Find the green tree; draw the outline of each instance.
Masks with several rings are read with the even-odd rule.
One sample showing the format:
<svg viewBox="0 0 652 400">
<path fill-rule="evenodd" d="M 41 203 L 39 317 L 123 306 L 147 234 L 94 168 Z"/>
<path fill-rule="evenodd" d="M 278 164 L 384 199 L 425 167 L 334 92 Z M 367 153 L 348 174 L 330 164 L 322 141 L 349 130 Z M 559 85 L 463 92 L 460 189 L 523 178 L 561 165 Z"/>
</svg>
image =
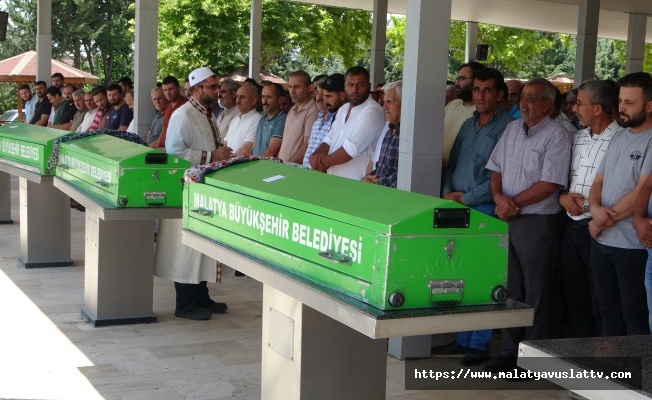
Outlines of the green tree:
<svg viewBox="0 0 652 400">
<path fill-rule="evenodd" d="M 224 0 L 217 2 L 210 0 L 162 0 L 159 4 L 159 69 L 163 75 L 185 76 L 191 69 L 204 65 L 212 67 L 216 72 L 226 73 L 248 61 L 249 37 L 250 0 Z M 273 0 L 263 0 L 262 43 L 261 67 L 278 71 L 286 68 L 277 64 L 277 59 L 283 63 L 293 59 L 297 61 L 307 61 L 318 66 L 332 56 L 340 56 L 345 64 L 351 63 L 369 46 L 371 25 L 370 13 L 366 12 Z"/>
</svg>

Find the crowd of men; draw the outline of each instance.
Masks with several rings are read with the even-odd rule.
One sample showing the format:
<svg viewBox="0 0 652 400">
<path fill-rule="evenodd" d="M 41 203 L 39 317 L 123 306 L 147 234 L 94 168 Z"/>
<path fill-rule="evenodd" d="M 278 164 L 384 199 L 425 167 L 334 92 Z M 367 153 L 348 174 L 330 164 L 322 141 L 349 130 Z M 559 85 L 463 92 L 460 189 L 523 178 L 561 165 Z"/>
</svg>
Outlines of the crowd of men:
<svg viewBox="0 0 652 400">
<path fill-rule="evenodd" d="M 629 74 L 617 81 L 588 80 L 565 96 L 545 78 L 506 81 L 500 72 L 473 61 L 460 67 L 456 80 L 447 86 L 444 124 L 442 196 L 507 222 L 509 235 L 508 266 L 508 297 L 535 307 L 533 327 L 502 329 L 500 358 L 484 368 L 495 372 L 515 369 L 518 343 L 525 339 L 543 339 L 561 336 L 561 313 L 554 301 L 563 296 L 572 337 L 650 334 L 652 319 L 652 255 L 652 221 L 649 208 L 652 179 L 652 76 L 642 72 Z M 206 66 L 190 72 L 183 88 L 175 77 L 169 76 L 150 92 L 157 112 L 144 139 L 150 145 L 199 165 L 245 155 L 275 157 L 316 171 L 394 188 L 397 184 L 401 113 L 402 81 L 379 85 L 372 93 L 369 71 L 356 65 L 342 74 L 311 76 L 300 70 L 289 75 L 289 91 L 277 83 L 248 80 L 243 84 L 218 77 Z M 132 131 L 133 99 L 130 79 L 86 94 L 53 75 L 52 87 L 37 81 L 35 97 L 27 84 L 20 88 L 29 123 L 82 132 L 103 128 Z M 155 273 L 176 283 L 177 294 L 176 316 L 200 321 L 227 310 L 227 305 L 211 300 L 205 282 L 219 280 L 222 273 L 209 258 L 181 244 L 179 220 L 160 222 Z M 487 360 L 492 330 L 460 332 L 455 342 L 431 349 L 437 354 L 463 354 L 462 365 L 480 365 Z M 557 289 L 560 276 L 563 290 Z"/>
</svg>

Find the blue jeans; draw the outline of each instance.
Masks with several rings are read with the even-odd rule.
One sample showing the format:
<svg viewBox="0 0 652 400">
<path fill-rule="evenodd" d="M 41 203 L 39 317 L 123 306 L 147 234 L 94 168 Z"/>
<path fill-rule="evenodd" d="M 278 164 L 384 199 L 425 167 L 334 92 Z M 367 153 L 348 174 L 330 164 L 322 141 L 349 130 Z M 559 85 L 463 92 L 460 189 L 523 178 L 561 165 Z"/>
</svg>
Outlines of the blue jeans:
<svg viewBox="0 0 652 400">
<path fill-rule="evenodd" d="M 647 300 L 649 315 L 649 327 L 652 332 L 652 249 L 647 249 L 648 255 L 646 266 L 645 275 L 645 285 L 647 293 Z"/>
</svg>

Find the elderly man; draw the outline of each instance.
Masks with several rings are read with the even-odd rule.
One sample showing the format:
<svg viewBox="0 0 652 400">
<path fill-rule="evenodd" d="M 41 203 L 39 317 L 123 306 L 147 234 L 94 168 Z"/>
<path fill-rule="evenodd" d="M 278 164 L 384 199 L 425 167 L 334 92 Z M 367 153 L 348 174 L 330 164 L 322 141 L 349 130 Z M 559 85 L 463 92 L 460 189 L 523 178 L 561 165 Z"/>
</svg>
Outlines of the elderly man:
<svg viewBox="0 0 652 400">
<path fill-rule="evenodd" d="M 23 106 L 25 117 L 24 122 L 28 123 L 33 118 L 35 111 L 36 105 L 38 101 L 38 97 L 34 96 L 29 85 L 27 84 L 22 84 L 19 89 L 19 94 L 23 102 Z"/>
<path fill-rule="evenodd" d="M 648 253 L 637 237 L 637 231 L 641 233 L 640 219 L 637 219 L 637 230 L 633 225 L 634 206 L 638 193 L 652 171 L 652 77 L 649 73 L 639 72 L 626 75 L 618 81 L 620 125 L 627 129 L 612 138 L 596 174 L 589 196 L 590 211 L 593 219 L 589 224 L 589 232 L 594 240 L 591 246 L 590 263 L 593 274 L 602 327 L 601 336 L 645 335 L 650 333 L 646 300 L 645 271 Z M 639 204 L 639 216 L 643 204 Z"/>
<path fill-rule="evenodd" d="M 476 109 L 472 117 L 463 123 L 452 147 L 448 168 L 444 174 L 442 194 L 442 198 L 460 203 L 489 215 L 495 215 L 490 184 L 492 172 L 485 167 L 494 148 L 502 136 L 506 126 L 514 119 L 509 116 L 501 105 L 501 100 L 504 95 L 504 78 L 500 72 L 491 68 L 481 68 L 474 73 L 472 88 L 473 98 Z M 489 346 L 493 330 L 477 330 L 458 333 L 456 341 L 444 346 L 439 346 L 432 349 L 433 354 L 465 354 L 460 363 L 465 366 L 478 365 L 486 361 L 489 354 Z"/>
<path fill-rule="evenodd" d="M 256 138 L 256 130 L 261 117 L 255 108 L 258 101 L 258 90 L 256 86 L 249 84 L 244 84 L 237 92 L 236 107 L 238 111 L 238 115 L 233 119 L 228 132 L 224 140 L 224 144 L 234 149 L 234 153 L 239 156 L 250 155 L 253 150 L 254 142 Z"/>
<path fill-rule="evenodd" d="M 173 76 L 168 76 L 162 80 L 162 89 L 166 98 L 168 103 L 163 112 L 163 126 L 157 142 L 156 147 L 164 151 L 166 146 L 165 144 L 167 133 L 167 129 L 172 113 L 186 103 L 187 99 L 188 98 L 181 95 L 178 79 Z"/>
<path fill-rule="evenodd" d="M 236 115 L 238 115 L 238 110 L 236 106 L 237 92 L 240 87 L 239 83 L 231 79 L 225 79 L 220 82 L 220 86 L 218 94 L 218 100 L 220 105 L 224 110 L 220 113 L 216 119 L 216 124 L 218 128 L 218 133 L 220 138 L 223 139 L 227 134 L 231 123 Z"/>
<path fill-rule="evenodd" d="M 93 93 L 86 93 L 84 96 L 84 100 L 87 111 L 82 122 L 77 129 L 76 132 L 85 132 L 89 131 L 93 120 L 99 109 L 98 108 L 93 98 Z"/>
<path fill-rule="evenodd" d="M 340 108 L 330 131 L 325 137 L 323 142 L 311 156 L 310 161 L 312 168 L 318 171 L 349 178 L 359 180 L 365 176 L 377 141 L 382 132 L 385 121 L 383 109 L 374 101 L 370 97 L 369 73 L 364 67 L 356 66 L 348 69 L 345 75 L 345 90 L 350 101 Z"/>
<path fill-rule="evenodd" d="M 256 131 L 255 145 L 252 153 L 254 156 L 271 157 L 276 157 L 281 146 L 286 116 L 284 112 L 280 109 L 279 97 L 283 95 L 284 89 L 279 83 L 270 83 L 262 88 L 262 103 L 263 109 L 266 115 L 259 120 Z"/>
<path fill-rule="evenodd" d="M 389 128 L 385 134 L 382 141 L 379 158 L 375 165 L 374 169 L 362 179 L 364 181 L 385 186 L 396 188 L 397 184 L 398 163 L 400 135 L 401 104 L 402 90 L 402 81 L 397 81 L 386 84 L 383 88 L 384 96 L 383 108 L 385 112 L 386 119 L 389 124 Z"/>
<path fill-rule="evenodd" d="M 216 282 L 218 278 L 218 267 L 215 261 L 181 243 L 182 219 L 160 220 L 155 259 L 155 275 L 175 282 L 176 296 L 175 316 L 195 320 L 209 319 L 212 313 L 224 313 L 227 309 L 227 304 L 214 302 L 208 295 L 207 281 Z M 212 116 L 210 105 L 217 96 L 217 78 L 209 68 L 203 67 L 191 72 L 189 76 L 192 94 L 187 103 L 183 104 L 172 116 L 168 128 L 168 137 L 166 141 L 166 152 L 183 158 L 195 165 L 204 164 L 229 158 L 231 154 L 231 149 L 221 144 Z"/>
<path fill-rule="evenodd" d="M 589 80 L 580 85 L 574 111 L 583 126 L 587 126 L 575 135 L 572 150 L 571 165 L 568 190 L 560 194 L 559 201 L 567 215 L 560 250 L 560 261 L 564 285 L 565 300 L 567 305 L 571 329 L 572 337 L 593 337 L 600 332 L 598 301 L 595 293 L 593 276 L 590 265 L 591 239 L 588 227 L 592 218 L 589 209 L 589 193 L 596 176 L 596 166 L 600 165 L 606 150 L 615 135 L 619 135 L 623 128 L 618 125 L 612 112 L 617 103 L 617 93 L 612 85 L 605 81 Z"/>
<path fill-rule="evenodd" d="M 109 129 L 121 131 L 126 131 L 133 118 L 133 112 L 124 100 L 121 86 L 117 84 L 112 84 L 107 87 L 107 96 L 111 107 L 109 107 L 106 128 Z"/>
<path fill-rule="evenodd" d="M 551 118 L 566 128 L 570 134 L 574 136 L 578 130 L 570 121 L 567 116 L 563 113 L 561 111 L 563 96 L 560 91 L 556 86 L 555 88 L 556 94 L 554 103 L 549 115 Z"/>
<path fill-rule="evenodd" d="M 502 329 L 502 347 L 498 361 L 484 366 L 487 371 L 506 371 L 516 368 L 518 344 L 523 339 L 548 339 L 551 306 L 551 286 L 557 261 L 560 207 L 558 200 L 560 190 L 567 188 L 572 140 L 566 129 L 548 116 L 553 104 L 555 95 L 554 86 L 544 78 L 533 78 L 524 85 L 521 96 L 521 119 L 511 122 L 491 154 L 487 167 L 491 172 L 491 187 L 497 217 L 508 222 L 509 243 L 508 262 L 508 298 L 534 306 L 533 327 Z"/>
<path fill-rule="evenodd" d="M 158 139 L 161 133 L 163 126 L 163 119 L 164 117 L 163 112 L 168 104 L 168 102 L 162 88 L 157 87 L 151 90 L 151 98 L 155 108 L 156 112 L 153 118 L 148 132 L 146 138 L 146 142 L 150 148 L 156 148 L 158 143 Z"/>
<path fill-rule="evenodd" d="M 79 127 L 83 121 L 88 111 L 85 101 L 85 92 L 81 90 L 77 90 L 72 94 L 74 106 L 76 107 L 77 111 L 74 115 L 70 129 L 72 131 L 76 132 Z"/>
<path fill-rule="evenodd" d="M 476 109 L 474 104 L 472 90 L 473 74 L 479 69 L 485 66 L 480 63 L 472 61 L 461 66 L 458 72 L 455 82 L 457 99 L 453 100 L 445 106 L 444 127 L 444 135 L 443 139 L 442 156 L 445 167 L 447 165 L 451 149 L 457 135 L 461 126 L 468 118 L 472 117 L 473 113 Z"/>
<path fill-rule="evenodd" d="M 343 74 L 334 74 L 324 78 L 318 82 L 313 82 L 313 84 L 317 83 L 317 89 L 315 92 L 315 101 L 319 110 L 317 118 L 312 127 L 307 149 L 304 157 L 303 164 L 306 168 L 311 168 L 309 160 L 314 151 L 319 147 L 330 130 L 338 109 L 347 101 L 346 94 L 344 90 L 344 83 L 345 79 Z"/>
<path fill-rule="evenodd" d="M 292 100 L 295 104 L 287 113 L 286 121 L 281 148 L 278 156 L 281 160 L 298 164 L 302 163 L 308 144 L 313 124 L 316 121 L 318 112 L 317 106 L 311 95 L 312 91 L 312 83 L 309 75 L 304 71 L 299 70 L 292 73 L 288 79 L 290 87 L 289 91 Z"/>
</svg>

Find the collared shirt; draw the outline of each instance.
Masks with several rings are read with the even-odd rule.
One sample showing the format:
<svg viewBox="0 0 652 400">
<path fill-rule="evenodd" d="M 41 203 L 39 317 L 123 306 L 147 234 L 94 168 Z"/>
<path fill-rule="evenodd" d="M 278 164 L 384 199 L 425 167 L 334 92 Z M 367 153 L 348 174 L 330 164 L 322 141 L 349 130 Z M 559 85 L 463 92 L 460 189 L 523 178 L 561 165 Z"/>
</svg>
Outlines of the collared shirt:
<svg viewBox="0 0 652 400">
<path fill-rule="evenodd" d="M 252 155 L 259 156 L 268 148 L 271 138 L 282 138 L 286 118 L 286 114 L 281 110 L 274 115 L 271 119 L 266 116 L 260 119 L 257 126 L 254 148 Z"/>
<path fill-rule="evenodd" d="M 99 110 L 99 108 L 95 108 L 95 109 L 86 113 L 82 122 L 79 126 L 76 131 L 80 133 L 89 131 L 92 123 Z"/>
<path fill-rule="evenodd" d="M 33 95 L 30 100 L 26 101 L 24 104 L 24 108 L 25 118 L 23 122 L 28 123 L 31 121 L 35 113 L 36 107 L 37 102 L 38 104 L 38 97 L 34 95 Z"/>
<path fill-rule="evenodd" d="M 158 139 L 161 133 L 163 126 L 163 121 L 164 117 L 163 113 L 157 110 L 155 115 L 150 125 L 149 133 L 146 139 L 146 142 L 148 145 Z"/>
<path fill-rule="evenodd" d="M 71 131 L 76 131 L 83 121 L 88 111 L 85 107 L 83 110 L 78 110 L 75 114 L 73 118 L 71 127 L 70 128 Z"/>
<path fill-rule="evenodd" d="M 503 135 L 494 149 L 491 155 L 486 168 L 502 174 L 502 186 L 503 194 L 509 197 L 513 197 L 541 181 L 559 184 L 559 189 L 546 198 L 536 203 L 521 208 L 521 214 L 553 214 L 562 210 L 558 200 L 560 189 L 567 187 L 572 143 L 572 139 L 567 130 L 549 117 L 545 116 L 543 120 L 529 129 L 523 120 L 516 120 L 507 125 Z"/>
<path fill-rule="evenodd" d="M 558 116 L 554 120 L 562 125 L 573 135 L 578 132 L 578 130 L 571 122 L 565 114 L 560 112 Z"/>
<path fill-rule="evenodd" d="M 159 137 L 158 147 L 166 147 L 165 144 L 167 133 L 167 127 L 174 111 L 180 108 L 184 104 L 188 101 L 185 97 L 179 96 L 178 100 L 174 106 L 172 106 L 172 103 L 168 103 L 164 110 L 163 128 Z"/>
<path fill-rule="evenodd" d="M 289 111 L 286 120 L 283 136 L 283 141 L 279 153 L 278 158 L 284 161 L 288 161 L 292 155 L 298 151 L 301 146 L 305 136 L 309 137 L 311 133 L 312 127 L 317 118 L 318 112 L 315 100 L 311 100 L 300 109 L 298 108 L 298 104 L 293 106 Z"/>
<path fill-rule="evenodd" d="M 372 174 L 377 176 L 378 180 L 378 185 L 396 188 L 397 186 L 397 178 L 399 154 L 400 132 L 400 123 L 396 125 L 390 123 L 389 128 L 385 134 L 382 143 L 380 151 L 380 155 Z"/>
<path fill-rule="evenodd" d="M 312 127 L 307 149 L 303 161 L 303 165 L 308 168 L 311 168 L 309 161 L 309 159 L 313 152 L 319 147 L 330 130 L 337 111 L 334 113 L 329 112 L 325 115 L 323 112 L 319 111 L 315 122 Z"/>
<path fill-rule="evenodd" d="M 443 161 L 448 162 L 449 157 L 453 144 L 461 126 L 468 118 L 472 117 L 476 109 L 475 105 L 465 106 L 463 101 L 460 99 L 454 99 L 445 107 L 444 124 L 444 132 L 442 154 Z"/>
<path fill-rule="evenodd" d="M 575 135 L 572 150 L 572 154 L 569 183 L 569 192 L 583 195 L 587 204 L 589 196 L 590 189 L 595 179 L 596 173 L 612 138 L 623 130 L 614 120 L 602 133 L 594 133 L 592 137 L 590 127 L 581 130 Z M 591 217 L 590 211 L 579 216 L 573 216 L 567 213 L 570 218 L 579 220 Z"/>
<path fill-rule="evenodd" d="M 225 140 L 228 147 L 232 148 L 234 153 L 247 142 L 255 143 L 256 131 L 261 116 L 260 116 L 255 108 L 245 114 L 236 116 L 231 123 L 229 130 L 224 140 Z"/>
<path fill-rule="evenodd" d="M 75 106 L 71 104 L 64 100 L 62 100 L 59 105 L 56 109 L 52 120 L 52 124 L 55 125 L 65 124 L 72 121 L 77 110 Z"/>
<path fill-rule="evenodd" d="M 520 109 L 519 109 L 518 105 L 514 104 L 513 104 L 511 108 L 507 111 L 507 114 L 514 119 L 520 119 L 521 117 Z"/>
<path fill-rule="evenodd" d="M 219 115 L 215 120 L 218 129 L 218 133 L 221 139 L 225 138 L 228 132 L 230 125 L 232 121 L 235 116 L 239 115 L 239 112 L 235 106 L 230 109 L 222 111 Z"/>
<path fill-rule="evenodd" d="M 324 138 L 323 142 L 330 146 L 329 155 L 342 148 L 353 159 L 343 164 L 332 166 L 326 171 L 331 174 L 357 180 L 365 176 L 379 137 L 383 133 L 382 128 L 386 122 L 383 108 L 369 96 L 366 101 L 359 105 L 353 106 L 349 103 L 343 105 L 338 111 L 330 131 Z"/>
<path fill-rule="evenodd" d="M 514 120 L 501 108 L 494 113 L 486 124 L 480 127 L 478 111 L 474 112 L 474 116 L 463 123 L 452 148 L 447 169 L 444 175 L 442 193 L 463 192 L 462 200 L 466 206 L 471 207 L 492 202 L 492 196 L 490 182 L 492 172 L 485 168 L 493 150 L 504 133 L 506 126 Z"/>
</svg>

